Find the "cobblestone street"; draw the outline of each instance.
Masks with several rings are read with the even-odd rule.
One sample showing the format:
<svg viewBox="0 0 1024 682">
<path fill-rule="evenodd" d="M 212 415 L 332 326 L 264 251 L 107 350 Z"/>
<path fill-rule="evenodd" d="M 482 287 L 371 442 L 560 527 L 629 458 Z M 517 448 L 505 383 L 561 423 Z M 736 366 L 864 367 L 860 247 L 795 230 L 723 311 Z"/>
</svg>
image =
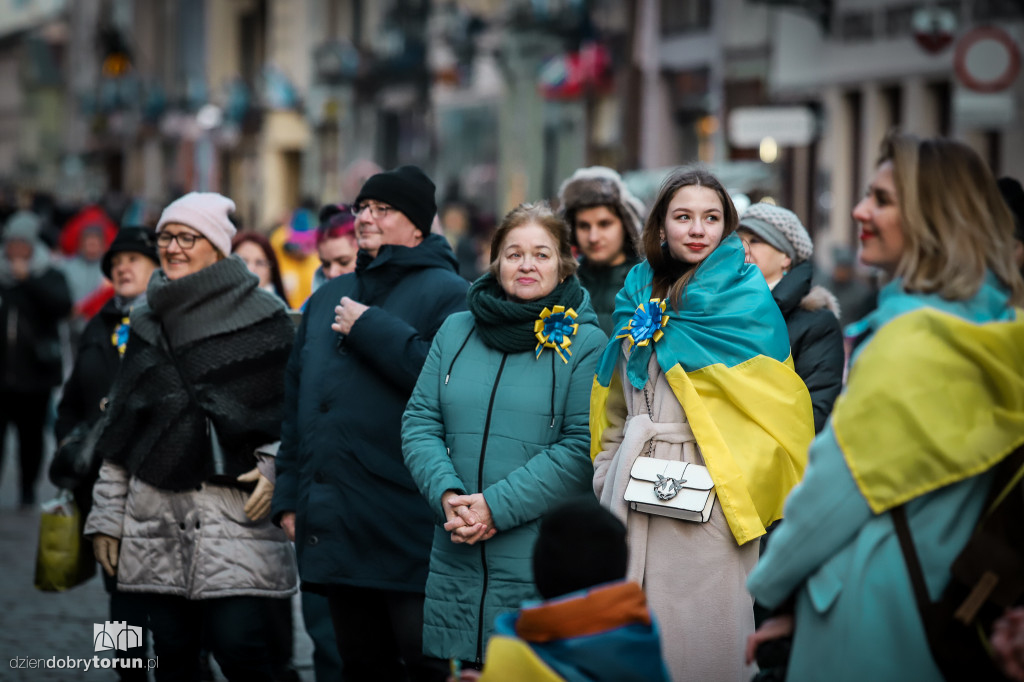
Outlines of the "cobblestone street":
<svg viewBox="0 0 1024 682">
<path fill-rule="evenodd" d="M 4 577 L 0 585 L 0 681 L 55 682 L 82 680 L 99 682 L 118 679 L 112 670 L 20 669 L 12 667 L 12 659 L 44 659 L 56 658 L 91 659 L 95 655 L 92 644 L 93 624 L 107 621 L 108 598 L 98 575 L 83 585 L 63 593 L 49 593 L 36 590 L 33 583 L 39 519 L 39 505 L 30 510 L 18 510 L 17 505 L 17 454 L 9 437 L 0 485 L 0 576 Z M 313 682 L 312 645 L 301 624 L 297 597 L 294 602 L 296 627 L 294 664 L 304 682 Z M 39 486 L 39 501 L 43 502 L 55 496 L 55 488 L 44 480 Z"/>
</svg>

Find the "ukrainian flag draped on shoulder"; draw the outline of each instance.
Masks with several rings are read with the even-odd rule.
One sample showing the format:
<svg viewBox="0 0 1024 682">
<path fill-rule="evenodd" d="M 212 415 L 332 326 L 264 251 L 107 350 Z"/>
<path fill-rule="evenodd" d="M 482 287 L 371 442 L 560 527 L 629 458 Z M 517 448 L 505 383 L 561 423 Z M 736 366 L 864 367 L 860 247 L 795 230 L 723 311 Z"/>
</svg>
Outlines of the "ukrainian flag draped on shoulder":
<svg viewBox="0 0 1024 682">
<path fill-rule="evenodd" d="M 1007 294 L 991 274 L 975 298 L 967 301 L 947 301 L 937 296 L 906 293 L 897 279 L 880 292 L 878 310 L 846 330 L 849 335 L 871 335 L 854 354 L 846 389 L 838 399 L 830 423 L 853 477 L 873 512 L 881 513 L 934 490 L 979 474 L 995 465 L 1024 442 L 1024 311 L 1007 306 Z"/>
<path fill-rule="evenodd" d="M 617 368 L 620 359 L 626 362 L 628 381 L 639 390 L 646 382 L 648 364 L 652 351 L 685 413 L 715 485 L 718 498 L 737 543 L 742 544 L 763 535 L 767 526 L 781 517 L 785 497 L 802 477 L 813 432 L 813 416 L 809 392 L 793 368 L 785 322 L 756 266 L 745 264 L 742 243 L 732 234 L 702 263 L 684 290 L 678 312 L 668 303 L 651 299 L 653 271 L 645 260 L 632 269 L 617 297 L 613 321 L 619 335 L 610 341 L 599 363 L 591 400 L 592 458 L 602 450 L 602 433 L 611 423 L 605 411 L 610 390 L 621 390 Z"/>
</svg>

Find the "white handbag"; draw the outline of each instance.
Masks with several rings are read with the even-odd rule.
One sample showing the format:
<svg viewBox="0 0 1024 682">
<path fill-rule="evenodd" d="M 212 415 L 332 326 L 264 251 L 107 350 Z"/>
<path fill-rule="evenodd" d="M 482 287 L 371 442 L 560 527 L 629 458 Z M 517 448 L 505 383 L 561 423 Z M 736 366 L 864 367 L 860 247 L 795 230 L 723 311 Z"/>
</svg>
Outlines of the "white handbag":
<svg viewBox="0 0 1024 682">
<path fill-rule="evenodd" d="M 631 510 L 703 523 L 709 520 L 716 497 L 714 483 L 706 467 L 686 462 L 661 459 L 641 455 L 634 461 L 630 474 L 631 478 L 623 495 Z"/>
</svg>

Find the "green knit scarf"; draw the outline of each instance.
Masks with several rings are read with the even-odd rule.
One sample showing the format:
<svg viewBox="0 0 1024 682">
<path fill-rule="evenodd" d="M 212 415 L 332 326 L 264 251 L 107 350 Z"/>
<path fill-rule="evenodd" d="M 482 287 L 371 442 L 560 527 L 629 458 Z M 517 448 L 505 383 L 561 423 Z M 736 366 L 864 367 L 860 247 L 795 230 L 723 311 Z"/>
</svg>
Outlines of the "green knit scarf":
<svg viewBox="0 0 1024 682">
<path fill-rule="evenodd" d="M 517 302 L 509 300 L 500 284 L 492 274 L 486 273 L 473 283 L 468 292 L 468 307 L 474 318 L 477 331 L 486 345 L 502 352 L 515 353 L 534 349 L 537 343 L 533 325 L 545 307 L 550 309 L 561 304 L 567 308 L 578 308 L 583 301 L 584 292 L 576 275 L 572 275 L 559 284 L 548 296 L 533 301 Z"/>
</svg>

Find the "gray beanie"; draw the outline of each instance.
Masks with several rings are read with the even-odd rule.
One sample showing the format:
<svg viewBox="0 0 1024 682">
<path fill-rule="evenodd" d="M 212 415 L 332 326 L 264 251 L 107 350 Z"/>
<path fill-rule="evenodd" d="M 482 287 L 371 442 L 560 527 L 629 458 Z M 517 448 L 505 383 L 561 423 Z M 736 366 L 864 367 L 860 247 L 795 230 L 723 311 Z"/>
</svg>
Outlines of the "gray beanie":
<svg viewBox="0 0 1024 682">
<path fill-rule="evenodd" d="M 38 241 L 42 225 L 41 219 L 35 214 L 29 211 L 21 210 L 11 216 L 6 223 L 3 233 L 3 241 L 21 240 L 34 244 Z"/>
<path fill-rule="evenodd" d="M 739 228 L 749 230 L 773 247 L 790 257 L 794 265 L 809 259 L 813 253 L 813 244 L 808 233 L 795 213 L 787 209 L 765 203 L 757 203 L 752 205 L 744 212 L 739 221 Z"/>
<path fill-rule="evenodd" d="M 560 215 L 570 223 L 571 242 L 576 245 L 574 214 L 576 210 L 600 206 L 613 206 L 623 222 L 627 238 L 627 252 L 637 255 L 646 212 L 643 203 L 632 194 L 625 185 L 620 175 L 612 169 L 600 166 L 579 169 L 563 182 L 559 190 Z"/>
</svg>

